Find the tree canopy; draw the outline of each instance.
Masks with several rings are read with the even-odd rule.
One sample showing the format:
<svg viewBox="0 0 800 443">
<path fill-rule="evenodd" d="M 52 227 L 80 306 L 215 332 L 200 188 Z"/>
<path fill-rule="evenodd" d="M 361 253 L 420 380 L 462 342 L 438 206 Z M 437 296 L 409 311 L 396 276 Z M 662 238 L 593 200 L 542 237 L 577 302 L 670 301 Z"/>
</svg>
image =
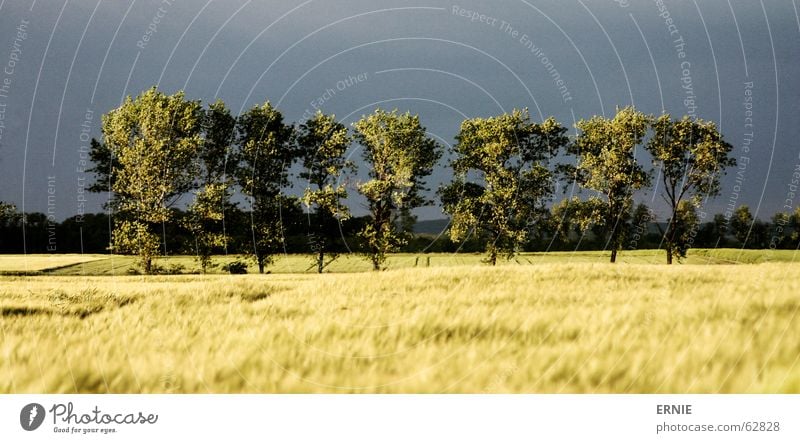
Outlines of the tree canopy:
<svg viewBox="0 0 800 443">
<path fill-rule="evenodd" d="M 316 255 L 315 262 L 318 272 L 322 273 L 326 265 L 326 253 L 334 239 L 329 235 L 332 231 L 329 225 L 335 222 L 337 223 L 350 217 L 350 211 L 342 201 L 347 197 L 346 181 L 343 176 L 347 169 L 353 168 L 353 164 L 344 157 L 352 142 L 346 126 L 336 120 L 335 115 L 325 115 L 320 111 L 299 127 L 297 141 L 304 171 L 299 174 L 300 178 L 306 180 L 307 184 L 302 197 L 303 203 L 314 211 L 309 220 L 309 241 Z M 337 254 L 329 253 L 331 261 Z"/>
<path fill-rule="evenodd" d="M 568 152 L 577 158 L 577 165 L 565 164 L 559 167 L 564 178 L 574 181 L 583 188 L 596 192 L 603 202 L 602 210 L 595 222 L 602 223 L 607 233 L 607 246 L 611 251 L 611 263 L 616 261 L 617 252 L 622 246 L 625 219 L 632 209 L 633 195 L 636 191 L 650 185 L 650 175 L 636 159 L 635 155 L 638 147 L 642 144 L 652 119 L 630 106 L 618 110 L 613 118 L 596 116 L 588 120 L 581 120 L 575 125 L 580 131 L 574 143 L 569 145 Z"/>
<path fill-rule="evenodd" d="M 451 163 L 455 176 L 452 183 L 441 188 L 439 192 L 445 212 L 452 216 L 450 234 L 453 241 L 461 241 L 473 233 L 486 240 L 487 262 L 495 264 L 499 253 L 512 257 L 547 212 L 546 204 L 553 192 L 553 176 L 546 162 L 567 145 L 566 129 L 551 118 L 540 124 L 531 122 L 527 110 L 516 110 L 511 113 L 489 118 L 475 118 L 463 122 L 454 147 L 456 157 Z M 470 182 L 469 173 L 475 173 L 482 183 Z"/>
<path fill-rule="evenodd" d="M 120 107 L 103 116 L 102 128 L 105 148 L 100 148 L 96 157 L 109 162 L 109 188 L 113 193 L 112 206 L 117 216 L 112 243 L 113 251 L 139 255 L 144 272 L 151 273 L 152 258 L 157 255 L 160 241 L 155 229 L 159 225 L 170 221 L 172 216 L 170 209 L 182 195 L 192 188 L 197 172 L 194 160 L 202 143 L 200 132 L 201 108 L 199 102 L 186 100 L 182 91 L 170 96 L 151 88 L 134 99 L 128 97 Z"/>
<path fill-rule="evenodd" d="M 237 127 L 238 141 L 236 177 L 241 190 L 248 198 L 251 210 L 250 225 L 252 237 L 252 253 L 262 274 L 273 254 L 278 252 L 284 240 L 284 230 L 281 211 L 288 197 L 282 193 L 282 189 L 289 184 L 288 170 L 297 157 L 297 150 L 293 147 L 294 129 L 291 125 L 284 124 L 282 114 L 268 102 L 262 105 L 253 107 L 240 116 Z"/>
<path fill-rule="evenodd" d="M 660 175 L 663 182 L 662 195 L 671 212 L 664 238 L 664 245 L 667 256 L 667 263 L 672 263 L 673 256 L 685 257 L 686 248 L 680 237 L 689 227 L 680 224 L 687 219 L 681 216 L 681 212 L 685 215 L 690 209 L 685 206 L 681 209 L 683 202 L 689 201 L 695 208 L 699 207 L 704 198 L 719 195 L 720 175 L 725 173 L 726 168 L 736 166 L 736 160 L 729 155 L 733 147 L 723 140 L 714 123 L 688 117 L 674 121 L 669 114 L 664 114 L 653 122 L 654 133 L 647 145 L 655 166 L 660 169 Z"/>
<path fill-rule="evenodd" d="M 108 214 L 90 218 L 93 226 L 106 226 L 90 236 L 97 243 L 109 228 L 112 252 L 138 255 L 144 272 L 155 272 L 151 261 L 160 254 L 194 252 L 203 271 L 212 265 L 211 256 L 232 251 L 250 256 L 262 273 L 276 253 L 309 249 L 318 273 L 354 242 L 376 270 L 384 268 L 388 252 L 416 248 L 425 239 L 412 235 L 416 209 L 433 203 L 426 182 L 445 151 L 426 131 L 417 115 L 379 109 L 352 124 L 352 129 L 321 111 L 299 125 L 290 124 L 268 100 L 235 117 L 220 99 L 206 107 L 178 92 L 169 96 L 152 87 L 103 116 L 102 139 L 91 141 L 90 157 L 95 180 L 89 191 L 109 193 Z M 698 243 L 722 245 L 789 247 L 796 243 L 800 229 L 800 212 L 775 214 L 770 223 L 762 222 L 742 204 L 729 219 L 719 214 L 706 224 L 700 203 L 720 193 L 720 177 L 737 162 L 731 157 L 732 146 L 724 140 L 714 123 L 695 118 L 673 119 L 668 113 L 656 118 L 629 107 L 618 109 L 613 117 L 596 116 L 576 123 L 577 133 L 571 142 L 565 128 L 553 118 L 534 123 L 525 109 L 486 118 L 469 118 L 463 121 L 449 154 L 453 180 L 440 186 L 437 192 L 444 212 L 451 217 L 448 235 L 437 239 L 447 250 L 483 249 L 490 264 L 545 243 L 610 250 L 613 263 L 620 249 L 642 245 L 665 248 L 668 264 Z M 670 211 L 663 225 L 649 207 L 634 204 L 635 193 L 650 185 L 652 173 L 639 159 L 647 155 L 658 170 L 660 192 Z M 352 186 L 364 199 L 368 216 L 353 216 L 346 202 L 356 167 L 347 154 L 354 141 L 360 148 L 367 179 Z M 1 207 L 3 232 L 11 232 L 28 223 L 36 230 L 49 228 L 45 214 L 19 214 L 9 205 Z M 569 198 L 550 206 L 558 180 L 591 196 Z M 25 240 L 3 243 L 3 247 L 26 250 Z M 65 229 L 84 221 L 82 216 L 62 223 Z M 302 185 L 301 195 L 291 196 L 292 187 Z M 167 238 L 182 246 L 167 245 Z M 557 157 L 563 163 L 552 166 Z"/>
<path fill-rule="evenodd" d="M 413 209 L 431 203 L 422 193 L 426 190 L 424 180 L 431 172 L 441 155 L 441 147 L 428 136 L 418 117 L 409 113 L 401 114 L 396 110 L 389 112 L 379 109 L 370 115 L 365 116 L 354 124 L 356 141 L 363 147 L 362 157 L 369 170 L 370 179 L 358 186 L 359 192 L 366 198 L 372 219 L 364 228 L 361 234 L 369 251 L 368 255 L 375 270 L 381 269 L 388 253 L 405 243 L 408 229 L 408 220 Z"/>
</svg>

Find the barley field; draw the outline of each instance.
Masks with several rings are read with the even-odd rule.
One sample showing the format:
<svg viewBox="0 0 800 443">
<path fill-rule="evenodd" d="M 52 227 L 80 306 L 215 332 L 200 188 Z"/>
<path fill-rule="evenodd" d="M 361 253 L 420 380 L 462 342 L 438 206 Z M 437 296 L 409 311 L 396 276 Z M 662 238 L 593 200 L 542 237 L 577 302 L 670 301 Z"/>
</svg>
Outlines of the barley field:
<svg viewBox="0 0 800 443">
<path fill-rule="evenodd" d="M 718 255 L 696 253 L 687 265 L 647 264 L 647 255 L 627 254 L 628 263 L 606 264 L 601 253 L 559 258 L 559 254 L 522 256 L 523 260 L 491 268 L 480 264 L 480 257 L 433 257 L 430 266 L 422 266 L 412 255 L 392 257 L 395 269 L 378 273 L 304 274 L 300 272 L 265 275 L 88 276 L 46 275 L 0 276 L 0 393 L 98 393 L 564 393 L 800 393 L 800 284 L 792 254 L 747 256 L 711 251 Z M 99 265 L 100 260 L 75 266 Z"/>
</svg>

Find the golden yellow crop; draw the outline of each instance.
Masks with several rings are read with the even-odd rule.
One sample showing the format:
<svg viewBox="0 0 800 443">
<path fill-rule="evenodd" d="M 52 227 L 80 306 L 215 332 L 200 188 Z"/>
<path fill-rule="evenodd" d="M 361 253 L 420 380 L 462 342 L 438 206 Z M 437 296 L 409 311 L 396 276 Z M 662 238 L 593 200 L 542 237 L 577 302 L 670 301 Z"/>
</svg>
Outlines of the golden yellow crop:
<svg viewBox="0 0 800 443">
<path fill-rule="evenodd" d="M 800 284 L 795 263 L 775 263 L 751 265 L 657 265 L 576 263 L 410 268 L 379 273 L 178 276 L 148 277 L 0 277 L 0 392 L 122 392 L 129 393 L 152 392 L 335 392 L 496 392 L 501 393 L 622 392 L 800 392 Z"/>
</svg>

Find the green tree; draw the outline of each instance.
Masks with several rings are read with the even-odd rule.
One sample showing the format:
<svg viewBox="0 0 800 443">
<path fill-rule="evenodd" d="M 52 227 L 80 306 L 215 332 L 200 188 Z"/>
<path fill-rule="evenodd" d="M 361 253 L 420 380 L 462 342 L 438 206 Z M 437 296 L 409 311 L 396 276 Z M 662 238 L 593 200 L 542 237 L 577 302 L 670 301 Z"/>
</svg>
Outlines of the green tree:
<svg viewBox="0 0 800 443">
<path fill-rule="evenodd" d="M 369 175 L 370 179 L 358 187 L 359 192 L 366 197 L 371 217 L 370 221 L 359 234 L 368 248 L 368 255 L 374 270 L 380 270 L 386 259 L 386 255 L 406 242 L 408 222 L 413 219 L 410 210 L 431 203 L 422 195 L 425 190 L 424 179 L 430 174 L 441 154 L 441 149 L 435 141 L 427 136 L 425 128 L 421 126 L 418 116 L 413 116 L 409 113 L 399 114 L 397 110 L 388 113 L 379 109 L 355 123 L 355 139 L 363 148 L 363 159 L 370 167 Z"/>
<path fill-rule="evenodd" d="M 16 206 L 12 204 L 0 201 L 0 251 L 9 252 L 12 248 L 13 242 L 12 238 L 17 237 L 11 234 L 21 225 L 22 215 L 17 210 Z"/>
<path fill-rule="evenodd" d="M 236 133 L 236 119 L 221 99 L 209 105 L 203 116 L 202 124 L 203 132 L 203 143 L 199 152 L 198 158 L 201 164 L 201 184 L 219 182 L 227 180 L 228 164 L 234 160 L 232 148 L 235 141 Z"/>
<path fill-rule="evenodd" d="M 198 152 L 197 167 L 200 173 L 196 185 L 194 200 L 189 206 L 183 225 L 189 230 L 194 240 L 195 256 L 204 274 L 212 263 L 212 256 L 215 250 L 226 247 L 229 238 L 224 225 L 226 211 L 230 213 L 236 206 L 231 201 L 231 192 L 232 180 L 227 174 L 227 166 L 235 133 L 236 120 L 222 101 L 218 100 L 204 112 L 202 122 L 203 142 Z"/>
<path fill-rule="evenodd" d="M 87 169 L 87 172 L 95 174 L 95 181 L 87 188 L 91 192 L 100 193 L 104 192 L 107 193 L 111 191 L 114 177 L 112 165 L 113 160 L 111 151 L 107 145 L 96 139 L 92 138 L 90 145 L 89 157 L 93 167 Z"/>
<path fill-rule="evenodd" d="M 577 182 L 582 188 L 592 190 L 598 193 L 604 204 L 600 215 L 602 224 L 606 230 L 607 247 L 611 249 L 611 263 L 616 261 L 617 253 L 624 239 L 626 217 L 632 209 L 632 197 L 634 192 L 649 185 L 650 176 L 635 159 L 635 152 L 647 133 L 651 118 L 637 111 L 632 107 L 618 109 L 614 118 L 609 119 L 601 116 L 579 121 L 576 126 L 581 131 L 574 142 L 568 148 L 568 153 L 577 157 L 577 165 L 559 165 L 558 169 L 566 179 Z"/>
<path fill-rule="evenodd" d="M 209 267 L 213 265 L 212 257 L 216 249 L 225 247 L 227 240 L 227 235 L 221 228 L 224 215 L 223 209 L 231 197 L 226 184 L 218 182 L 207 184 L 195 192 L 194 200 L 189 206 L 184 221 L 184 225 L 192 235 L 194 242 L 195 255 L 202 272 L 206 273 Z"/>
<path fill-rule="evenodd" d="M 679 244 L 678 234 L 687 231 L 687 227 L 678 225 L 681 220 L 678 213 L 683 201 L 690 201 L 697 209 L 704 198 L 718 195 L 720 188 L 720 175 L 725 173 L 726 168 L 737 165 L 735 159 L 729 156 L 733 146 L 723 140 L 714 123 L 686 116 L 679 120 L 673 120 L 669 114 L 664 114 L 653 122 L 654 135 L 646 145 L 655 166 L 660 169 L 663 185 L 662 196 L 671 210 L 671 214 L 663 239 L 667 257 L 667 263 L 671 264 L 676 253 L 680 258 L 684 257 L 685 251 Z"/>
<path fill-rule="evenodd" d="M 752 228 L 754 224 L 754 218 L 748 206 L 746 205 L 741 205 L 735 209 L 730 221 L 730 230 L 735 239 L 740 243 L 741 247 L 745 247 Z"/>
<path fill-rule="evenodd" d="M 769 247 L 770 239 L 770 224 L 759 219 L 755 219 L 749 236 L 745 245 L 742 246 L 752 249 L 765 249 Z"/>
<path fill-rule="evenodd" d="M 675 220 L 671 225 L 674 232 L 672 234 L 671 245 L 674 254 L 678 260 L 685 258 L 688 250 L 694 243 L 700 224 L 700 220 L 696 210 L 697 208 L 693 202 L 686 200 L 681 200 L 673 216 Z"/>
<path fill-rule="evenodd" d="M 644 244 L 647 240 L 650 225 L 654 222 L 654 215 L 651 209 L 644 203 L 640 203 L 633 209 L 629 231 L 627 234 L 627 244 L 629 249 L 642 249 Z"/>
<path fill-rule="evenodd" d="M 297 141 L 304 170 L 299 174 L 301 178 L 307 180 L 307 185 L 302 198 L 304 204 L 313 211 L 310 222 L 311 227 L 310 240 L 312 250 L 316 253 L 315 262 L 318 272 L 322 273 L 327 265 L 325 261 L 326 251 L 331 258 L 329 263 L 336 259 L 336 254 L 327 250 L 333 242 L 331 223 L 345 220 L 350 217 L 350 211 L 341 201 L 347 197 L 347 190 L 342 175 L 352 164 L 346 160 L 345 156 L 351 143 L 346 126 L 336 121 L 335 115 L 325 115 L 319 110 L 313 117 L 301 125 L 298 132 Z"/>
<path fill-rule="evenodd" d="M 282 187 L 289 185 L 289 168 L 296 158 L 296 150 L 293 146 L 294 128 L 290 125 L 284 124 L 282 114 L 268 102 L 261 106 L 256 106 L 244 113 L 237 122 L 238 147 L 236 177 L 241 190 L 248 198 L 250 206 L 250 219 L 252 243 L 252 254 L 258 266 L 260 274 L 264 272 L 265 266 L 271 262 L 274 255 L 285 240 L 281 215 L 287 197 L 282 194 Z"/>
<path fill-rule="evenodd" d="M 0 201 L 0 226 L 4 226 L 12 224 L 16 222 L 20 217 L 15 205 L 7 203 Z"/>
<path fill-rule="evenodd" d="M 199 102 L 186 100 L 182 91 L 170 96 L 161 93 L 154 87 L 134 99 L 128 97 L 120 107 L 103 116 L 102 130 L 105 143 L 98 143 L 95 158 L 107 159 L 109 168 L 107 173 L 108 185 L 104 185 L 114 194 L 111 204 L 117 215 L 112 236 L 112 249 L 117 252 L 137 254 L 144 273 L 152 273 L 152 260 L 158 254 L 159 238 L 154 231 L 156 227 L 171 221 L 173 217 L 172 207 L 182 195 L 192 188 L 196 175 L 194 161 L 201 143 L 200 128 L 201 108 Z M 102 160 L 97 166 L 105 166 Z"/>
<path fill-rule="evenodd" d="M 607 202 L 596 196 L 583 200 L 576 196 L 570 199 L 565 199 L 554 205 L 552 209 L 552 223 L 556 224 L 555 231 L 564 241 L 569 241 L 572 236 L 577 236 L 584 245 L 595 245 L 593 239 L 603 239 L 607 238 L 606 215 L 608 208 Z M 629 206 L 614 220 L 619 226 L 621 239 L 624 233 L 629 232 L 629 224 L 631 217 Z M 603 247 L 608 241 L 604 241 L 595 247 Z M 591 237 L 587 236 L 587 232 L 592 234 Z"/>
<path fill-rule="evenodd" d="M 551 221 L 553 224 L 553 230 L 556 235 L 566 242 L 570 241 L 574 234 L 578 234 L 581 229 L 577 222 L 577 208 L 581 201 L 578 197 L 566 198 L 559 202 L 553 204 L 551 208 Z"/>
<path fill-rule="evenodd" d="M 727 237 L 730 230 L 729 221 L 724 214 L 716 214 L 713 219 L 712 223 L 713 225 L 712 236 L 715 240 L 715 247 L 724 247 L 728 242 Z"/>
<path fill-rule="evenodd" d="M 441 188 L 439 192 L 445 212 L 452 217 L 450 236 L 453 241 L 462 241 L 473 233 L 486 240 L 487 262 L 494 266 L 500 253 L 511 259 L 548 212 L 545 205 L 553 193 L 552 174 L 545 163 L 559 152 L 569 141 L 565 135 L 566 129 L 551 118 L 540 124 L 530 122 L 528 111 L 515 110 L 511 113 L 485 119 L 475 118 L 463 122 L 454 149 L 457 156 L 452 162 L 455 177 L 453 183 Z M 484 184 L 467 181 L 471 172 L 481 178 Z"/>
<path fill-rule="evenodd" d="M 789 228 L 791 220 L 791 216 L 790 213 L 784 212 L 778 212 L 772 216 L 770 225 L 768 228 L 769 241 L 767 246 L 771 249 L 779 248 L 782 249 L 791 247 Z"/>
<path fill-rule="evenodd" d="M 799 248 L 800 244 L 797 243 L 800 242 L 800 206 L 797 206 L 789 219 L 789 225 L 792 231 L 790 238 L 791 242 L 793 242 L 793 248 Z"/>
</svg>

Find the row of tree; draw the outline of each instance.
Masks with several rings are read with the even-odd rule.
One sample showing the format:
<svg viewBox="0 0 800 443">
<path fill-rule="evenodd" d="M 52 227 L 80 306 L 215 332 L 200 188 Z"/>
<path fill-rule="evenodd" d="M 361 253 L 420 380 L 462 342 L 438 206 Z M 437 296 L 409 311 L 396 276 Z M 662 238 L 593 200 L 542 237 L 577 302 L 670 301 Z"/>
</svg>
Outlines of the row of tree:
<svg viewBox="0 0 800 443">
<path fill-rule="evenodd" d="M 356 123 L 354 135 L 333 116 L 319 113 L 297 127 L 284 122 L 282 114 L 268 102 L 247 111 L 236 119 L 220 100 L 204 109 L 198 101 L 187 100 L 182 92 L 169 96 L 152 88 L 134 99 L 129 98 L 118 108 L 103 116 L 103 141 L 93 141 L 90 154 L 97 180 L 90 190 L 111 193 L 110 208 L 115 215 L 111 249 L 115 252 L 139 255 L 144 273 L 151 273 L 153 258 L 158 255 L 164 225 L 175 221 L 175 206 L 187 193 L 193 196 L 182 222 L 192 234 L 203 269 L 207 268 L 214 250 L 227 244 L 229 239 L 226 215 L 234 212 L 233 194 L 236 189 L 247 198 L 251 253 L 262 273 L 274 254 L 282 252 L 285 239 L 283 210 L 294 206 L 295 198 L 282 192 L 290 183 L 290 168 L 298 162 L 303 170 L 297 175 L 307 186 L 300 199 L 309 209 L 309 236 L 312 240 L 319 273 L 330 261 L 330 223 L 338 224 L 351 216 L 343 201 L 347 196 L 347 176 L 355 167 L 345 156 L 354 140 L 363 147 L 363 159 L 370 167 L 370 179 L 356 187 L 369 203 L 370 221 L 359 231 L 375 269 L 380 269 L 388 253 L 406 242 L 412 209 L 431 202 L 424 198 L 424 177 L 428 176 L 441 155 L 441 147 L 428 137 L 417 116 L 380 110 Z"/>
<path fill-rule="evenodd" d="M 407 243 L 414 220 L 412 210 L 434 202 L 426 196 L 426 182 L 444 149 L 426 133 L 417 116 L 379 110 L 354 123 L 352 132 L 333 116 L 319 112 L 301 125 L 288 124 L 269 102 L 234 117 L 221 100 L 204 108 L 199 101 L 187 100 L 182 92 L 167 96 L 154 87 L 103 116 L 103 141 L 92 140 L 91 158 L 97 180 L 89 190 L 110 193 L 109 209 L 113 214 L 111 251 L 139 255 L 144 273 L 149 273 L 162 244 L 166 225 L 178 223 L 191 234 L 203 270 L 210 264 L 212 254 L 229 244 L 237 206 L 233 197 L 238 192 L 246 198 L 249 251 L 262 273 L 273 255 L 284 250 L 286 231 L 284 212 L 301 202 L 306 206 L 308 234 L 319 273 L 335 256 L 331 228 L 352 217 L 344 201 L 353 187 L 366 199 L 369 215 L 357 233 L 375 270 L 381 269 L 387 254 Z M 525 109 L 489 118 L 476 118 L 463 121 L 453 149 L 453 181 L 437 190 L 444 210 L 453 222 L 448 234 L 455 243 L 471 238 L 484 242 L 488 262 L 494 264 L 499 256 L 513 257 L 532 238 L 544 235 L 549 226 L 563 238 L 591 228 L 602 237 L 614 263 L 632 220 L 643 215 L 632 206 L 634 193 L 651 185 L 655 170 L 662 183 L 661 192 L 671 212 L 661 233 L 668 264 L 691 246 L 700 222 L 696 211 L 705 199 L 719 194 L 719 177 L 734 164 L 731 145 L 724 141 L 713 122 L 685 117 L 676 121 L 666 114 L 656 118 L 626 106 L 610 118 L 599 116 L 577 122 L 578 135 L 571 141 L 564 126 L 552 118 L 534 123 Z M 353 142 L 358 143 L 370 179 L 349 186 L 356 166 L 346 156 Z M 558 183 L 593 193 L 589 199 L 573 198 L 548 207 Z M 297 176 L 306 188 L 299 198 L 286 195 L 293 165 L 300 165 Z M 654 168 L 645 167 L 635 156 L 640 147 L 649 152 Z M 185 211 L 175 209 L 191 195 Z"/>
<path fill-rule="evenodd" d="M 566 135 L 567 129 L 551 118 L 541 123 L 531 122 L 527 111 L 517 111 L 496 117 L 470 119 L 463 122 L 454 149 L 456 157 L 452 164 L 456 180 L 440 190 L 444 210 L 452 216 L 451 237 L 455 239 L 475 234 L 486 237 L 489 262 L 495 263 L 499 253 L 512 257 L 526 237 L 540 226 L 557 181 L 593 192 L 593 196 L 585 201 L 576 197 L 558 204 L 554 209 L 559 231 L 566 236 L 575 226 L 583 232 L 591 226 L 605 232 L 606 242 L 604 249 L 611 249 L 611 262 L 615 262 L 618 250 L 623 247 L 625 224 L 632 216 L 634 193 L 652 184 L 653 171 L 635 159 L 637 150 L 643 146 L 648 152 L 663 182 L 663 197 L 671 212 L 662 238 L 668 264 L 676 256 L 683 257 L 699 221 L 689 218 L 706 198 L 719 195 L 720 175 L 737 162 L 730 156 L 733 147 L 723 140 L 714 123 L 686 117 L 676 121 L 666 114 L 656 118 L 644 114 L 631 107 L 618 109 L 613 119 L 599 116 L 577 122 L 578 135 L 572 142 Z M 561 163 L 552 169 L 548 167 L 562 152 L 575 159 L 573 163 Z"/>
</svg>

